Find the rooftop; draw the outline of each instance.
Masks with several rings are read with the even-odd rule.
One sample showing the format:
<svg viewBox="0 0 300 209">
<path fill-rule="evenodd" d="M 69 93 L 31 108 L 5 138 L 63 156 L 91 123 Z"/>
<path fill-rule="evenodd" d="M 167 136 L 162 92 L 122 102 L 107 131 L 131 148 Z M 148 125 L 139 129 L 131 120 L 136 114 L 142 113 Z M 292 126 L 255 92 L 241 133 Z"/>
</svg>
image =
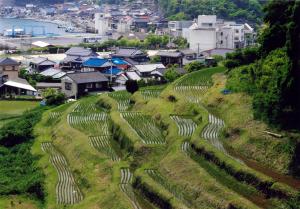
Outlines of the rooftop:
<svg viewBox="0 0 300 209">
<path fill-rule="evenodd" d="M 10 58 L 6 57 L 7 58 L 0 58 L 0 66 L 14 65 L 18 65 L 20 64 L 16 61 Z"/>
<path fill-rule="evenodd" d="M 75 83 L 79 84 L 88 83 L 102 82 L 106 82 L 109 80 L 101 73 L 96 71 L 94 72 L 83 72 L 67 74 L 68 77 L 72 79 Z"/>
</svg>

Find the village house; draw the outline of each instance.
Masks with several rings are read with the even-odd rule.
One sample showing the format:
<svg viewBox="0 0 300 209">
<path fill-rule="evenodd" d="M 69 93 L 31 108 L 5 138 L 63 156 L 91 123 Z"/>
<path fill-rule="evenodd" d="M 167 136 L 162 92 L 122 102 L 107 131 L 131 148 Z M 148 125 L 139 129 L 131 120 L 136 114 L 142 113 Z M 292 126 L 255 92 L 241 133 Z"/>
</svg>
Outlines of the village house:
<svg viewBox="0 0 300 209">
<path fill-rule="evenodd" d="M 68 98 L 72 97 L 77 98 L 81 96 L 85 95 L 91 92 L 105 91 L 109 90 L 108 89 L 109 80 L 101 73 L 96 71 L 94 72 L 78 72 L 67 74 L 61 81 L 62 93 L 64 93 Z"/>
<path fill-rule="evenodd" d="M 150 74 L 153 73 L 151 72 L 161 69 L 166 69 L 166 68 L 163 64 L 159 63 L 161 64 L 149 64 L 139 65 L 135 65 L 134 68 L 141 78 L 142 77 L 144 79 L 155 79 L 155 76 Z"/>
<path fill-rule="evenodd" d="M 31 69 L 32 70 L 36 72 L 41 72 L 47 69 L 52 68 L 56 65 L 56 62 L 52 61 L 47 58 L 41 57 L 36 57 L 38 58 L 34 58 L 32 61 L 31 60 L 29 64 Z"/>
<path fill-rule="evenodd" d="M 183 53 L 182 53 L 178 51 L 159 51 L 156 55 L 160 57 L 160 60 L 165 66 L 170 65 L 178 64 L 181 68 L 183 65 L 183 57 L 184 57 Z"/>
<path fill-rule="evenodd" d="M 16 78 L 5 81 L 5 82 L 1 84 L 0 82 L 0 95 L 6 97 L 12 98 L 16 96 L 24 95 L 29 96 L 35 96 L 37 90 L 28 83 L 25 79 Z"/>
<path fill-rule="evenodd" d="M 19 71 L 19 67 L 20 63 L 10 58 L 0 58 L 0 84 L 8 80 L 17 79 L 18 77 Z"/>
<path fill-rule="evenodd" d="M 98 54 L 92 50 L 87 48 L 79 47 L 72 47 L 64 54 L 66 54 L 66 58 L 60 63 L 61 67 L 62 70 L 66 71 L 71 70 L 80 71 L 83 63 L 87 60 L 91 58 L 95 58 L 98 57 Z"/>
<path fill-rule="evenodd" d="M 123 59 L 127 62 L 132 65 L 144 63 L 149 61 L 150 60 L 147 54 L 140 50 L 136 48 L 120 48 L 118 49 L 117 49 L 115 54 L 112 54 L 112 58 L 119 58 Z"/>
</svg>

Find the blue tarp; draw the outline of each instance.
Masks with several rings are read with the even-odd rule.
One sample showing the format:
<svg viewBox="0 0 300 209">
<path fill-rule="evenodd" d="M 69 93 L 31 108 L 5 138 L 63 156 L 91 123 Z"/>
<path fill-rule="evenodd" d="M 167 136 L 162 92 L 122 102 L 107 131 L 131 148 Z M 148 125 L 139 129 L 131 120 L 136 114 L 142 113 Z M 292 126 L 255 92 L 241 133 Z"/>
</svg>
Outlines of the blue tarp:
<svg viewBox="0 0 300 209">
<path fill-rule="evenodd" d="M 89 59 L 83 63 L 83 66 L 88 67 L 100 67 L 107 62 L 109 61 L 107 59 L 95 58 L 91 58 Z"/>
<path fill-rule="evenodd" d="M 118 68 L 114 67 L 113 66 L 112 71 L 110 70 L 112 69 L 108 69 L 104 71 L 101 72 L 104 74 L 111 74 L 111 72 L 112 72 L 113 75 L 117 75 L 119 73 L 123 71 Z"/>
<path fill-rule="evenodd" d="M 129 63 L 128 63 L 122 59 L 118 58 L 113 58 L 112 61 L 115 65 L 129 65 Z"/>
</svg>

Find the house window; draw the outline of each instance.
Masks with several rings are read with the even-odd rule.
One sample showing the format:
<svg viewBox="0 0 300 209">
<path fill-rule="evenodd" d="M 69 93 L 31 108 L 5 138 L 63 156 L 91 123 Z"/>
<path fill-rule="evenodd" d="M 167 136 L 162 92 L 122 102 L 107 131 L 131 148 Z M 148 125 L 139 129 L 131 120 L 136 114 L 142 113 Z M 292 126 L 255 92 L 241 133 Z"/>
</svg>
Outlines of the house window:
<svg viewBox="0 0 300 209">
<path fill-rule="evenodd" d="M 67 83 L 66 81 L 65 86 L 65 90 L 72 90 L 72 83 Z"/>
<path fill-rule="evenodd" d="M 12 65 L 12 71 L 15 71 L 16 70 L 14 65 L 13 67 Z"/>
<path fill-rule="evenodd" d="M 96 83 L 96 88 L 98 89 L 102 88 L 102 84 L 100 83 Z"/>
<path fill-rule="evenodd" d="M 239 33 L 239 30 L 235 30 L 236 33 Z"/>
<path fill-rule="evenodd" d="M 87 83 L 86 86 L 86 88 L 90 89 L 93 88 L 93 84 L 91 83 Z"/>
</svg>

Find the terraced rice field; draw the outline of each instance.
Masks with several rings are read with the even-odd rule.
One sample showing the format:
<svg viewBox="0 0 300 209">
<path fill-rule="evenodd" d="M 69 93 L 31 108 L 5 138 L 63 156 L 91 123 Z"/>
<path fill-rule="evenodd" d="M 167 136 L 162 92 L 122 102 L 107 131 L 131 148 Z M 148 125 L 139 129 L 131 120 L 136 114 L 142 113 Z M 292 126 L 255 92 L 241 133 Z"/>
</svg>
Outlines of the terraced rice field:
<svg viewBox="0 0 300 209">
<path fill-rule="evenodd" d="M 170 117 L 176 124 L 178 128 L 178 134 L 181 136 L 189 137 L 193 134 L 197 127 L 197 124 L 191 119 L 185 118 L 181 116 L 172 115 L 174 116 L 170 116 Z"/>
<path fill-rule="evenodd" d="M 78 186 L 77 185 L 72 173 L 64 156 L 59 152 L 57 150 L 54 145 L 50 142 L 46 142 L 41 145 L 42 150 L 50 155 L 50 162 L 52 163 L 56 170 L 58 174 L 58 182 L 56 188 L 57 203 L 60 204 L 74 204 L 79 202 L 83 200 L 83 196 Z"/>
<path fill-rule="evenodd" d="M 118 110 L 121 111 L 125 111 L 129 109 L 130 105 L 130 100 L 131 94 L 126 91 L 120 91 L 116 92 L 113 92 L 108 94 L 110 97 L 117 101 L 118 105 Z"/>
<path fill-rule="evenodd" d="M 110 141 L 111 139 L 111 137 L 107 135 L 102 135 L 104 136 L 91 136 L 89 137 L 91 146 L 98 150 L 98 151 L 103 152 L 108 156 L 114 161 L 119 161 L 120 159 L 119 157 L 113 148 L 113 147 Z"/>
<path fill-rule="evenodd" d="M 219 138 L 219 134 L 222 128 L 225 126 L 224 121 L 218 118 L 211 114 L 209 114 L 209 122 L 203 130 L 201 135 L 204 139 L 208 140 L 211 144 L 221 151 L 225 153 L 226 153 L 226 151 L 222 143 Z"/>
<path fill-rule="evenodd" d="M 157 171 L 153 169 L 145 169 L 145 172 L 155 181 L 162 186 L 172 194 L 178 199 L 182 201 L 185 205 L 189 206 L 191 205 L 188 200 L 187 202 L 186 194 L 183 193 L 183 189 L 170 183 L 169 183 L 168 179 L 163 176 Z"/>
<path fill-rule="evenodd" d="M 165 143 L 165 139 L 161 131 L 152 118 L 139 112 L 121 112 L 121 117 L 128 122 L 128 123 L 132 128 L 140 137 L 143 143 L 148 144 L 163 144 Z"/>
<path fill-rule="evenodd" d="M 49 115 L 49 120 L 47 120 L 51 123 L 58 122 L 60 119 L 62 115 L 62 112 L 51 112 Z"/>
<path fill-rule="evenodd" d="M 188 142 L 183 142 L 181 146 L 181 150 L 185 153 L 188 154 L 190 150 L 190 143 Z"/>
<path fill-rule="evenodd" d="M 148 100 L 159 97 L 159 96 L 162 91 L 163 90 L 155 89 L 148 89 L 146 90 L 142 90 L 141 93 L 143 97 L 144 100 Z"/>
<path fill-rule="evenodd" d="M 77 103 L 72 112 L 79 113 L 84 113 L 97 112 L 97 108 L 96 108 L 95 104 L 91 103 Z"/>
<path fill-rule="evenodd" d="M 133 190 L 132 185 L 131 186 L 133 176 L 129 168 L 123 168 L 119 171 L 121 171 L 121 175 L 120 186 L 121 191 L 126 194 L 126 195 L 129 199 L 131 202 L 134 209 L 141 209 L 141 208 L 138 203 L 138 201 L 137 201 Z"/>
<path fill-rule="evenodd" d="M 184 96 L 188 102 L 195 103 L 200 103 L 200 101 L 199 97 L 208 91 L 209 88 L 213 85 L 212 76 L 213 74 L 224 71 L 224 68 L 220 67 L 215 67 L 217 68 L 212 68 L 200 70 L 192 73 L 188 74 L 177 81 L 175 84 L 174 90 Z"/>
<path fill-rule="evenodd" d="M 108 114 L 104 112 L 100 113 L 88 113 L 84 114 L 74 112 L 76 113 L 72 113 L 68 114 L 67 119 L 68 124 L 72 127 L 84 132 L 87 131 L 91 133 L 103 135 L 108 135 L 110 134 L 109 127 L 110 125 L 109 120 L 109 116 Z"/>
</svg>

